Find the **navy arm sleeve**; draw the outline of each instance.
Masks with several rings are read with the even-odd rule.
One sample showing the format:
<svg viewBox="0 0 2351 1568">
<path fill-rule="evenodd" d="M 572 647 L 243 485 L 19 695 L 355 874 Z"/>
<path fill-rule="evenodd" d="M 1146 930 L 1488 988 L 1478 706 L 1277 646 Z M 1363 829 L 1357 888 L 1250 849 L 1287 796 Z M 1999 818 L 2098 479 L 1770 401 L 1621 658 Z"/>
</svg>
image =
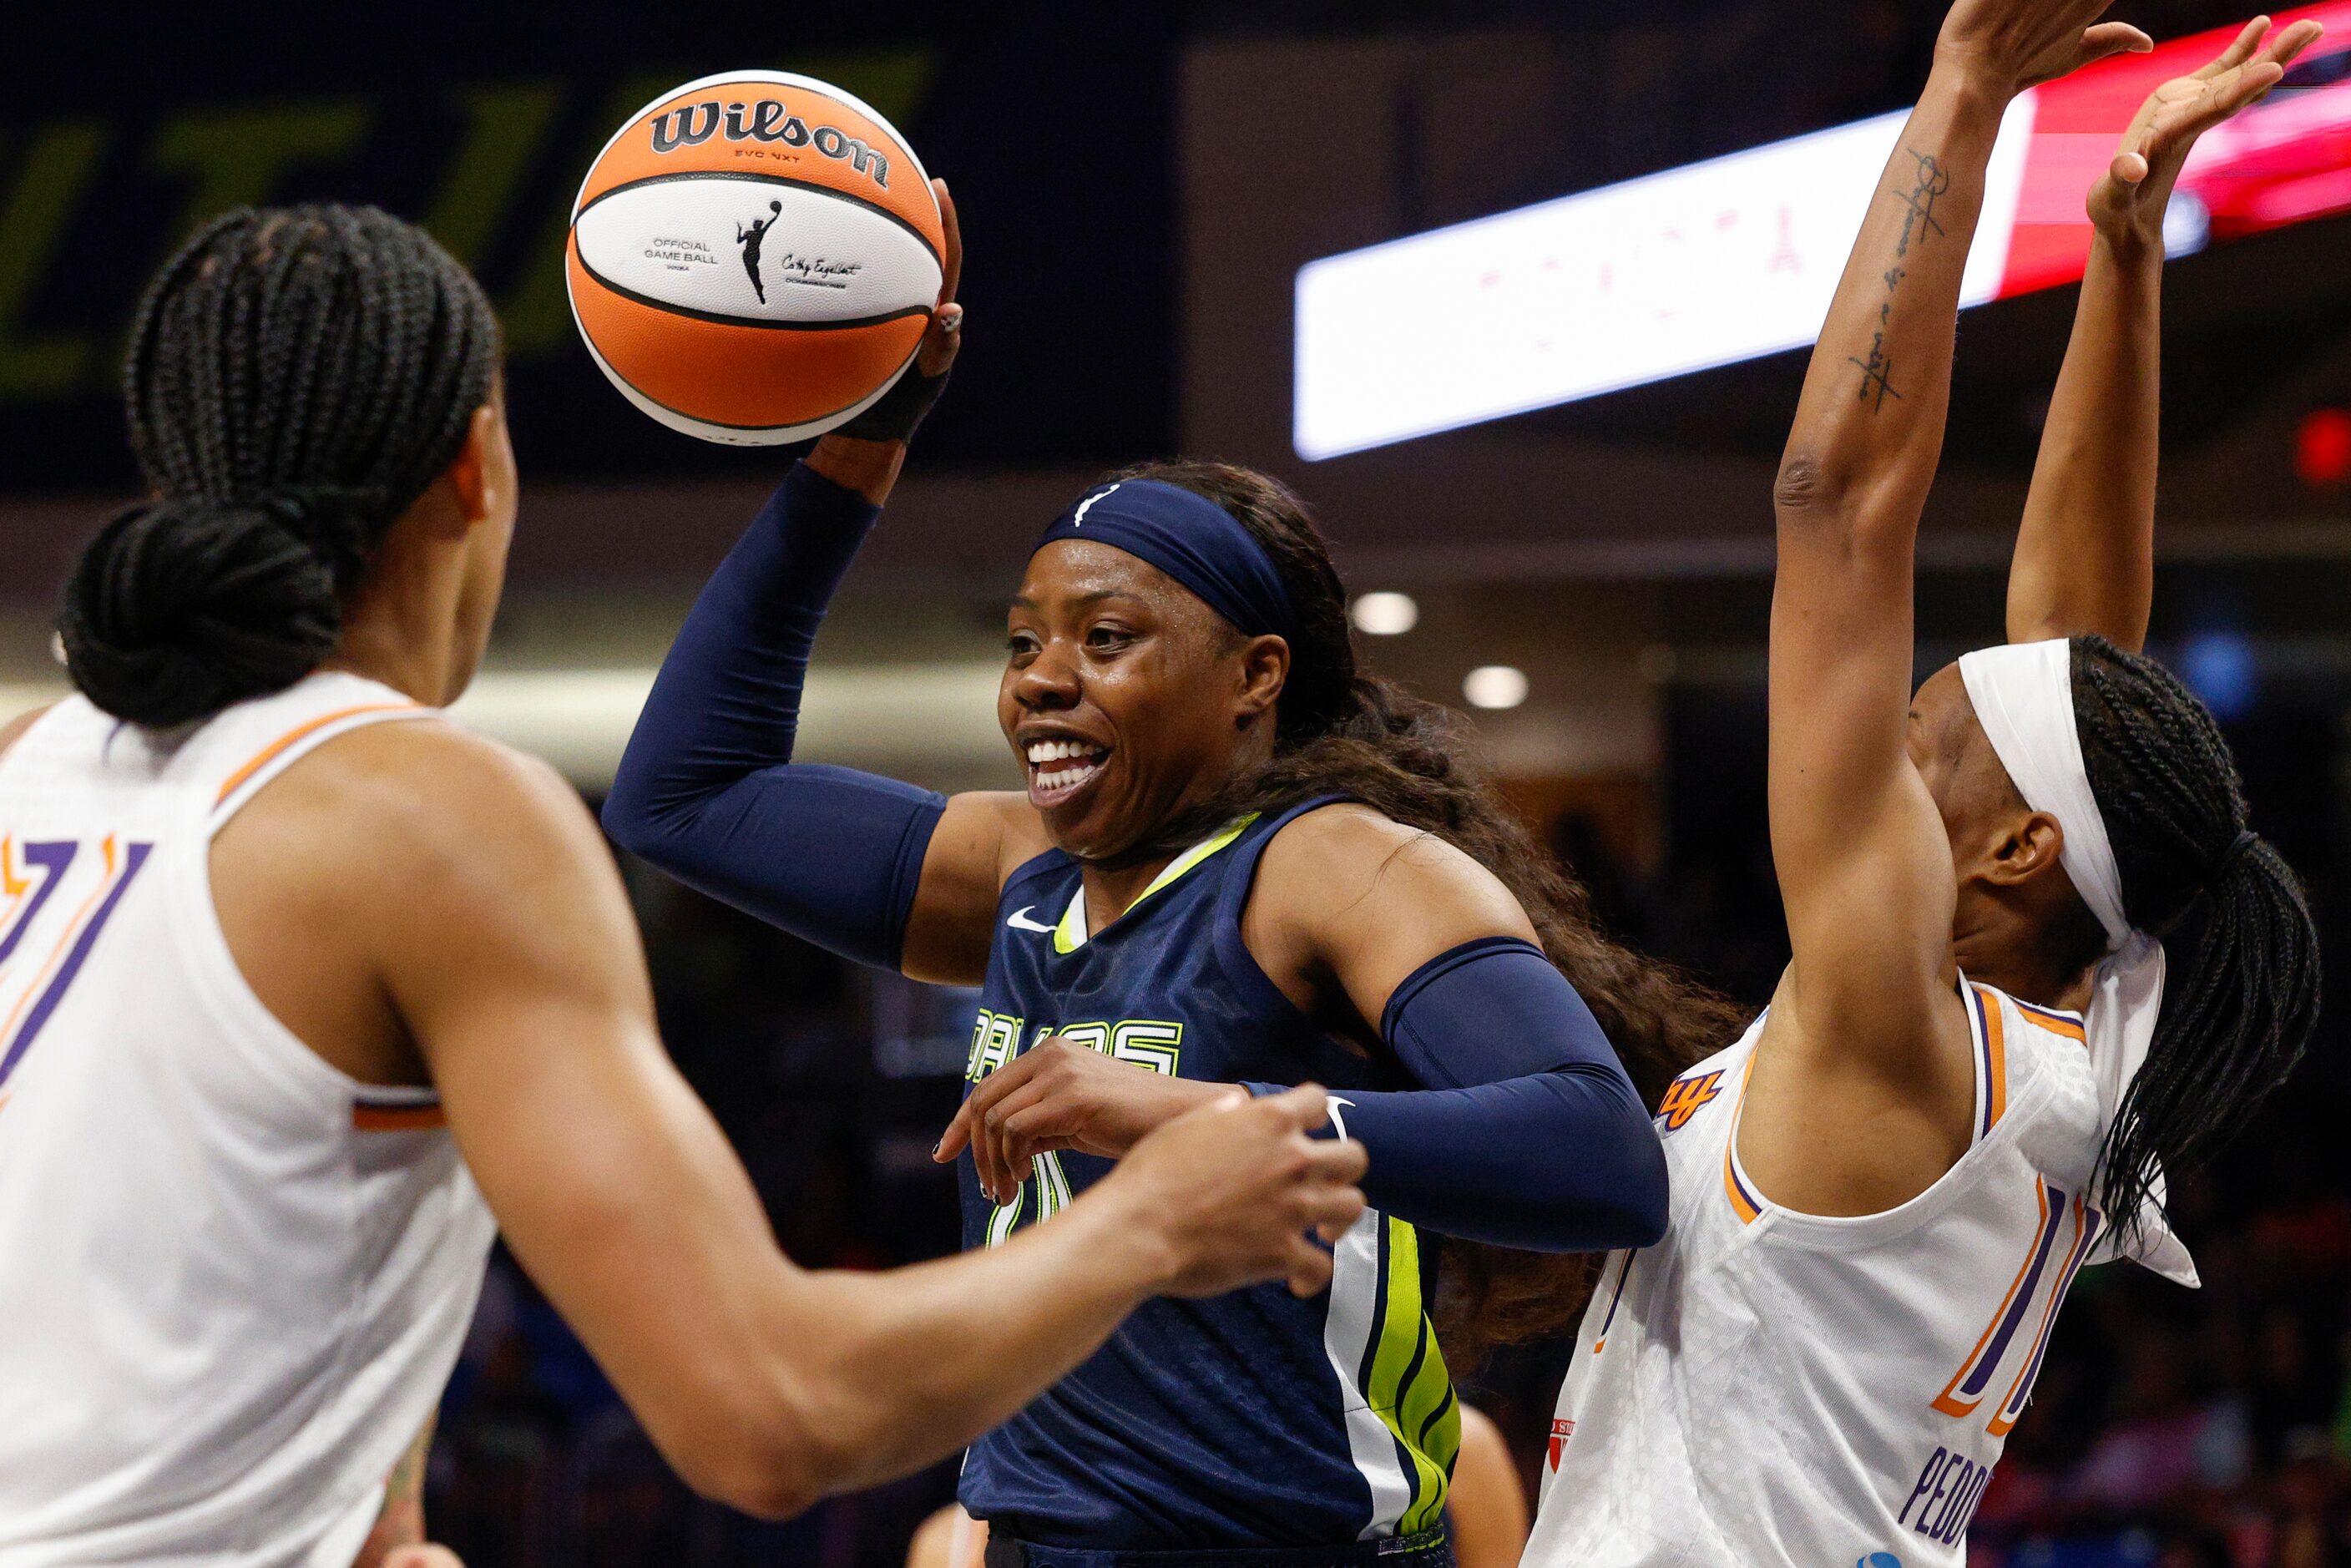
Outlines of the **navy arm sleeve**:
<svg viewBox="0 0 2351 1568">
<path fill-rule="evenodd" d="M 1396 988 L 1384 1010 L 1381 1030 L 1402 1066 L 1426 1089 L 1334 1093 L 1334 1118 L 1365 1147 L 1371 1166 L 1362 1186 L 1373 1207 L 1446 1235 L 1520 1249 L 1560 1252 L 1648 1246 L 1664 1235 L 1667 1208 L 1667 1170 L 1662 1145 L 1631 1082 L 1583 1000 L 1538 948 L 1518 937 L 1492 937 L 1464 944 L 1427 962 Z"/>
<path fill-rule="evenodd" d="M 795 467 L 705 587 L 671 649 L 630 740 L 601 817 L 614 841 L 690 885 L 849 958 L 884 968 L 897 968 L 925 852 L 946 805 L 943 795 L 841 768 L 790 763 L 808 661 L 825 608 L 880 509 L 800 464 Z"/>
</svg>

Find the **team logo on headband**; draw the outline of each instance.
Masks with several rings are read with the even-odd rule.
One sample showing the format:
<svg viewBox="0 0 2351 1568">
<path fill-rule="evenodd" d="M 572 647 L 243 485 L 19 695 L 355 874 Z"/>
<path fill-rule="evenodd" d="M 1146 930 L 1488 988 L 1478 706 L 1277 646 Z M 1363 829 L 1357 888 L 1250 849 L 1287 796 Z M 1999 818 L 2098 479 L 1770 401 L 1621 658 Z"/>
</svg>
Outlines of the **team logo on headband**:
<svg viewBox="0 0 2351 1568">
<path fill-rule="evenodd" d="M 1086 498 L 1078 505 L 1072 517 L 1072 528 L 1082 528 L 1087 511 L 1098 502 L 1105 498 L 1120 487 L 1120 483 L 1115 483 L 1105 489 Z"/>
</svg>

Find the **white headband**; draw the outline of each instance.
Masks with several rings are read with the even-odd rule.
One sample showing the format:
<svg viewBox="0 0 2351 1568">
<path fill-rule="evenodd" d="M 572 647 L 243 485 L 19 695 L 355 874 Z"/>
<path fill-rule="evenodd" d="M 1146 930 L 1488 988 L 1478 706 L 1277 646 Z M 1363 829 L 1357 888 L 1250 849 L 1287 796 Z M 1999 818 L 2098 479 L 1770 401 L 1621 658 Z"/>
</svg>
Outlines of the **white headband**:
<svg viewBox="0 0 2351 1568">
<path fill-rule="evenodd" d="M 2061 864 L 2107 936 L 2109 951 L 2119 949 L 2130 936 L 2118 872 L 2107 832 L 2085 773 L 2071 694 L 2069 642 L 2058 639 L 1994 647 L 1967 653 L 1959 661 L 1962 680 L 1977 716 L 2009 777 L 2031 810 L 2053 816 L 2062 830 Z"/>
<path fill-rule="evenodd" d="M 2108 956 L 2098 966 L 2085 1021 L 2085 1042 L 2099 1095 L 2102 1139 L 2150 1047 L 2164 989 L 2165 955 L 2155 938 L 2133 929 L 2125 915 L 2121 883 L 2108 833 L 2086 776 L 2071 694 L 2069 642 L 2060 639 L 1983 649 L 1962 655 L 1959 665 L 1968 695 L 1992 748 L 2029 809 L 2053 816 L 2062 830 L 2061 865 L 2108 937 Z M 2193 1261 L 2151 1206 L 2144 1216 L 2145 1228 L 2128 1255 L 2185 1285 L 2197 1282 Z M 2111 1259 L 2117 1228 L 2111 1223 L 2092 1260 Z M 2153 1176 L 2158 1201 L 2164 1186 L 2159 1170 Z"/>
</svg>

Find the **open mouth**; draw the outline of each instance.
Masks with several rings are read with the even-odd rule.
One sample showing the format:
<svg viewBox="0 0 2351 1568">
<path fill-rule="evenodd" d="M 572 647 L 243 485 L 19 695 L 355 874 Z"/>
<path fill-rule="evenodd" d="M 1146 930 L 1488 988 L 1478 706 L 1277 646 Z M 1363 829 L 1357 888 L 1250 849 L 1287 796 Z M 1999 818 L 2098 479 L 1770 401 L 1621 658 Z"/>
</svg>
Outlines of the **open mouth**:
<svg viewBox="0 0 2351 1568">
<path fill-rule="evenodd" d="M 1065 738 L 1031 740 L 1023 748 L 1029 772 L 1028 791 L 1031 805 L 1042 810 L 1065 804 L 1100 776 L 1110 750 L 1089 742 Z"/>
</svg>

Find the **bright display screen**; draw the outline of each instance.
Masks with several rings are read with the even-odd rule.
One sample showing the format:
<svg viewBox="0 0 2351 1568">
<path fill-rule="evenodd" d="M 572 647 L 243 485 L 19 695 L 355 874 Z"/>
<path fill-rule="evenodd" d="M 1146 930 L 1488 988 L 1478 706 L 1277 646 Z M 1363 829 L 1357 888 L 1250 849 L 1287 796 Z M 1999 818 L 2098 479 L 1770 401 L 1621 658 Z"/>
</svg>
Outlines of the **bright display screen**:
<svg viewBox="0 0 2351 1568">
<path fill-rule="evenodd" d="M 1322 459 L 1811 344 L 1905 116 L 1896 113 L 1322 259 L 1301 267 L 1295 281 L 1293 444 L 1303 458 Z M 2226 29 L 2168 42 L 2147 55 L 2121 56 L 2019 97 L 2004 118 L 1961 297 L 1966 307 L 2073 281 L 2081 276 L 2091 241 L 2083 199 L 2137 106 L 2157 84 L 2200 67 L 2234 37 Z M 2166 224 L 2173 254 L 2351 209 L 2351 0 L 2279 14 L 2278 26 L 2313 16 L 2328 27 L 2266 99 L 2204 136 L 2183 172 Z"/>
</svg>

